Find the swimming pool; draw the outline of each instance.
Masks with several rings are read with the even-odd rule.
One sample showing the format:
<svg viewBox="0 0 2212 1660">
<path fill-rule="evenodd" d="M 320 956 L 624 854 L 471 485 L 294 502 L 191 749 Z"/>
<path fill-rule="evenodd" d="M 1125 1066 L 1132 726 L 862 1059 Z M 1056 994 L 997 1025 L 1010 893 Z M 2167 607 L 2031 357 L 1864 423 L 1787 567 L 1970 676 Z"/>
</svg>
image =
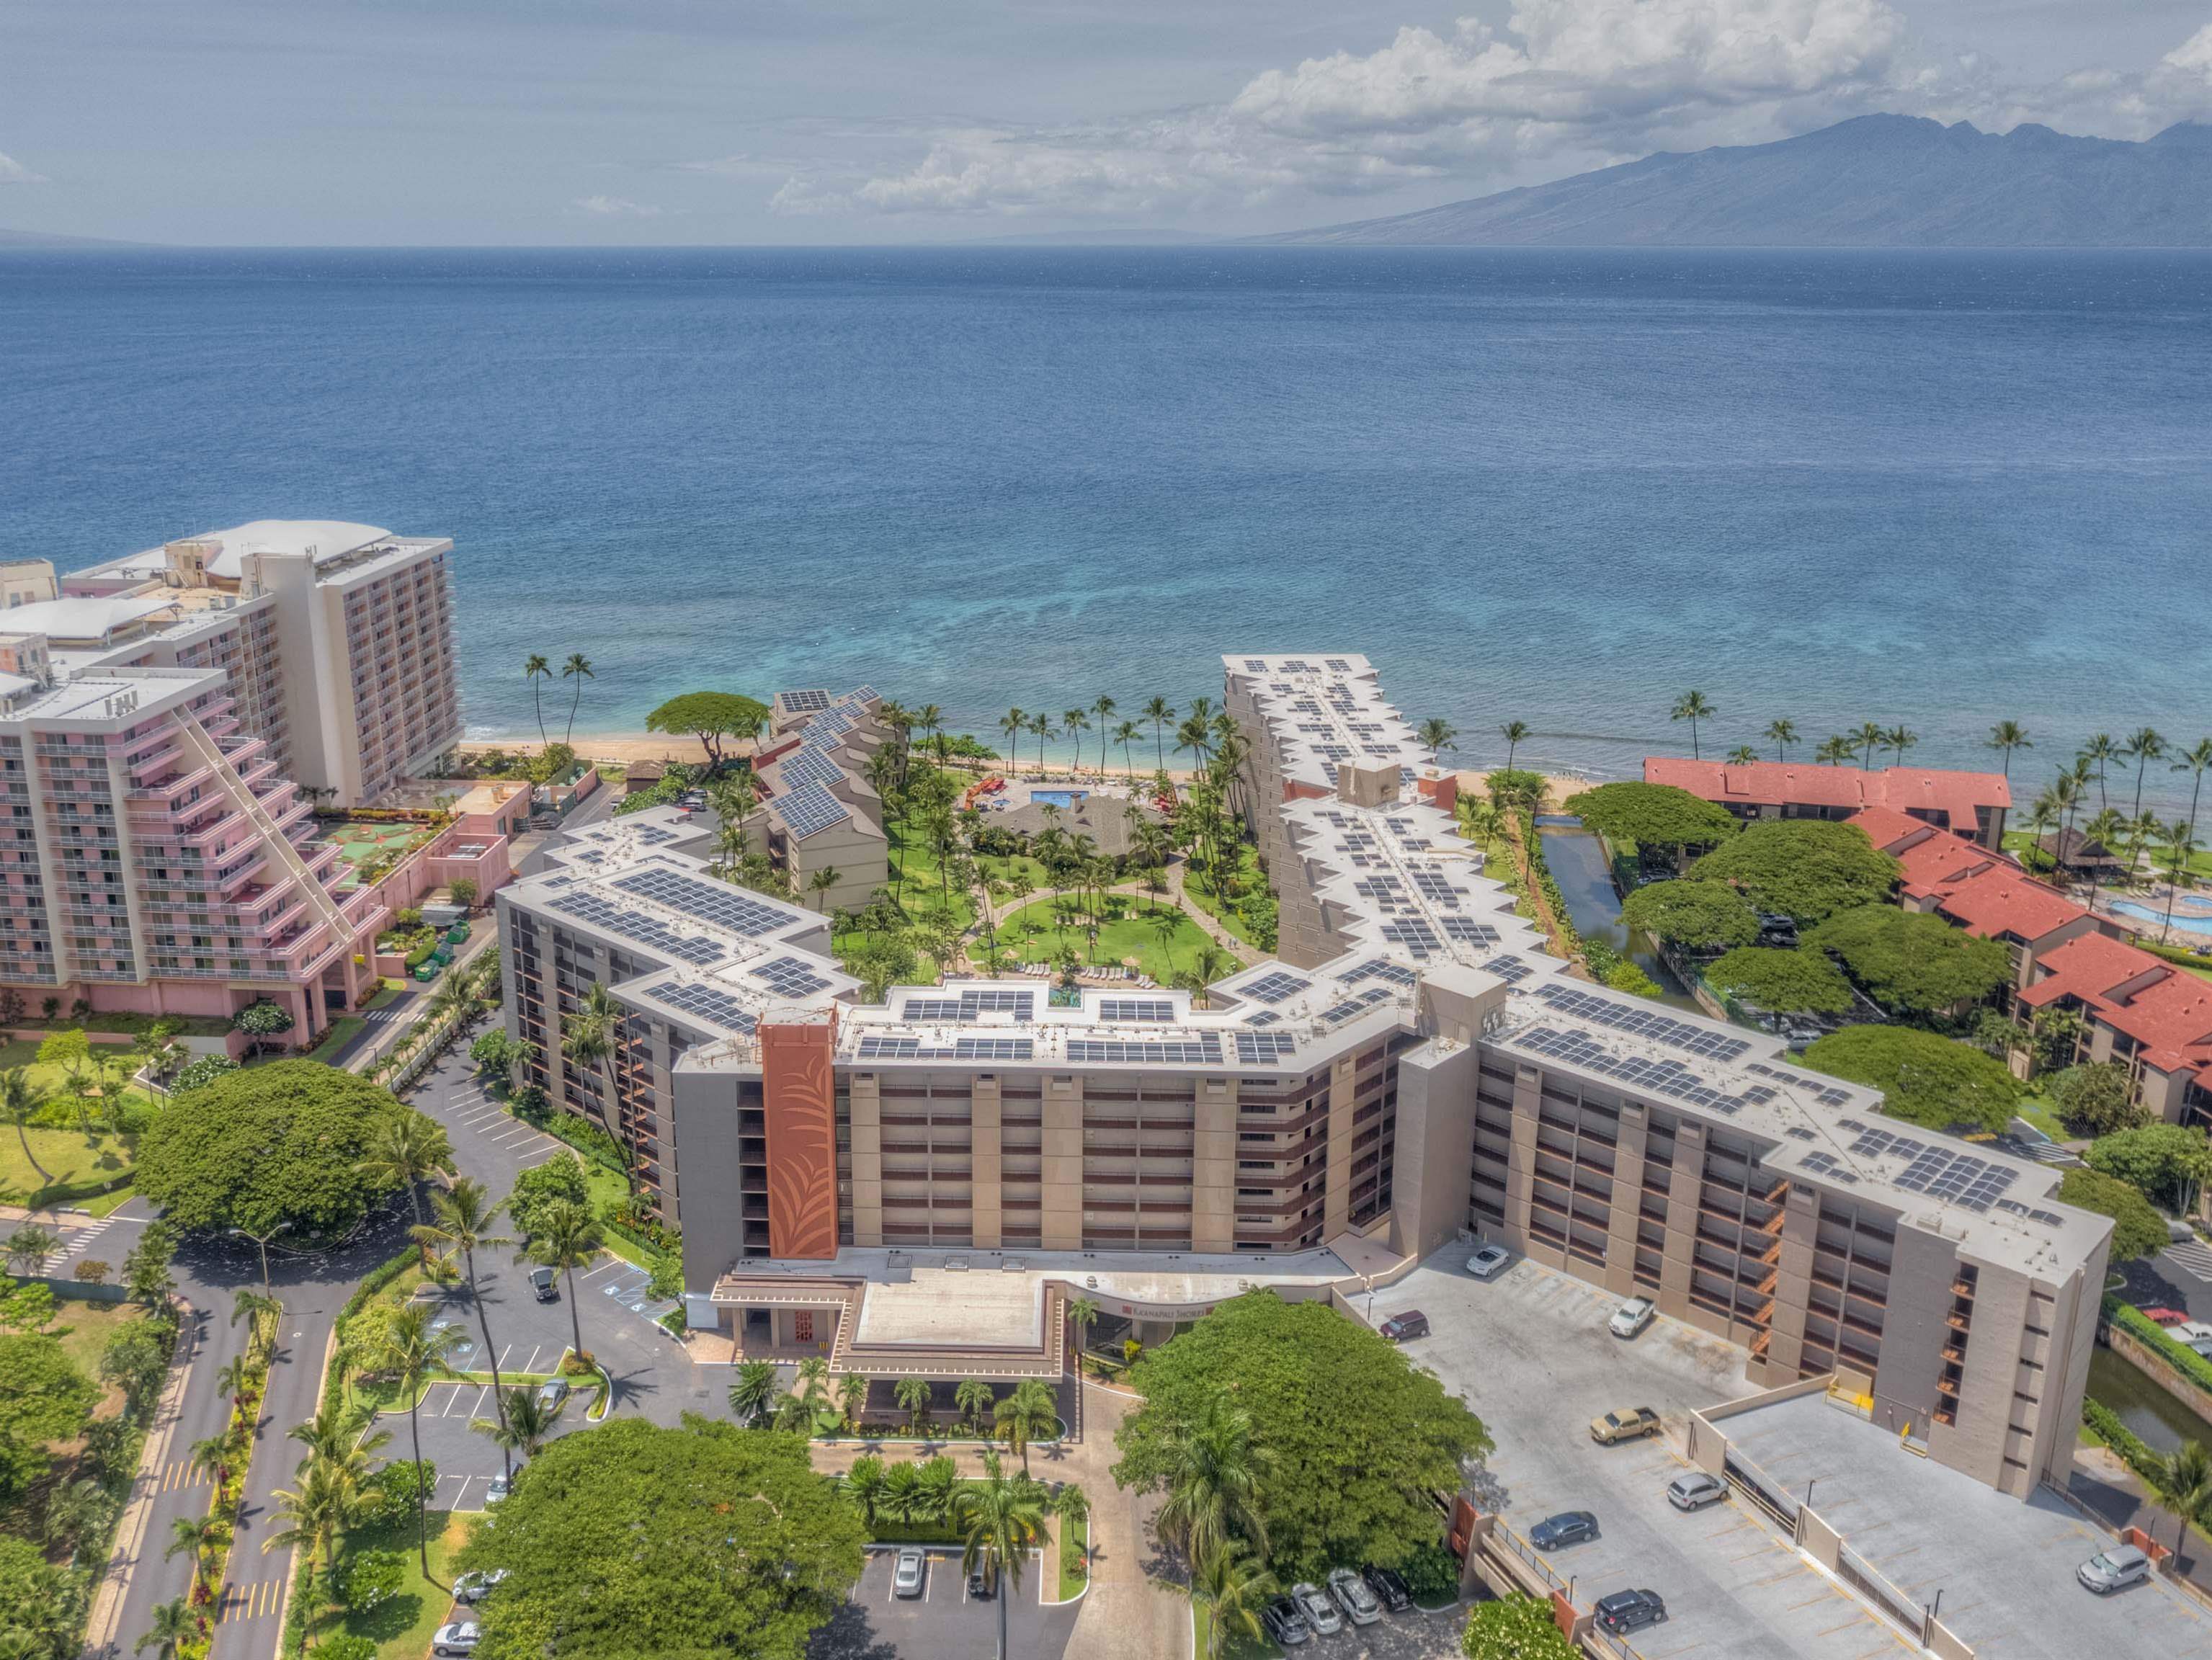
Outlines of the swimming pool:
<svg viewBox="0 0 2212 1660">
<path fill-rule="evenodd" d="M 2111 902 L 2110 909 L 2116 912 L 2150 922 L 2163 925 L 2166 920 L 2164 910 L 2151 909 L 2132 902 L 2117 900 Z M 2174 930 L 2212 938 L 2212 917 L 2191 916 L 2177 911 L 2171 921 Z"/>
<path fill-rule="evenodd" d="M 1086 798 L 1088 791 L 1078 789 L 1048 789 L 1032 788 L 1030 793 L 1030 800 L 1032 805 L 1052 806 L 1064 810 L 1071 808 Z"/>
</svg>

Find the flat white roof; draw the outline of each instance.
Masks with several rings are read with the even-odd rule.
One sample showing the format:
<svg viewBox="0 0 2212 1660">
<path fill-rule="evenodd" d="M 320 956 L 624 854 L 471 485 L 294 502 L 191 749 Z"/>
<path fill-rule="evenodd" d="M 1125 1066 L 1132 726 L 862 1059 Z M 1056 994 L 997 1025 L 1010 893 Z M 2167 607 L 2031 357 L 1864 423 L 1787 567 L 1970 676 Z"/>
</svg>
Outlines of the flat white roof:
<svg viewBox="0 0 2212 1660">
<path fill-rule="evenodd" d="M 0 614 L 0 629 L 9 633 L 40 633 L 51 641 L 105 643 L 112 633 L 158 613 L 175 610 L 178 602 L 173 597 L 159 595 L 107 597 L 66 597 L 27 604 Z"/>
</svg>

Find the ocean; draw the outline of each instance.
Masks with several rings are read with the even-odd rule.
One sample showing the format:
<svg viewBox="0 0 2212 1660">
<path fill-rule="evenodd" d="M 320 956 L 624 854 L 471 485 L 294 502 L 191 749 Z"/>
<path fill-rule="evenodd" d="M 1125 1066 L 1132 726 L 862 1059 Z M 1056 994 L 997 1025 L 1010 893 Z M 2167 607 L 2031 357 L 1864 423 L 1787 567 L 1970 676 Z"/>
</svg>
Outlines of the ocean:
<svg viewBox="0 0 2212 1660">
<path fill-rule="evenodd" d="M 1784 716 L 1811 743 L 1869 720 L 1918 732 L 1915 763 L 1995 767 L 1980 739 L 2001 718 L 2031 730 L 2014 775 L 2038 784 L 2093 730 L 2212 733 L 2212 255 L 2093 253 L 993 247 L 911 250 L 125 252 L 0 253 L 0 516 L 10 550 L 70 567 L 256 516 L 339 518 L 455 538 L 465 713 L 475 735 L 536 733 L 526 655 L 592 660 L 574 718 L 578 734 L 629 732 L 672 692 L 866 683 L 992 739 L 1001 712 L 1219 695 L 1223 652 L 1362 650 L 1408 715 L 1449 720 L 1466 764 L 1500 758 L 1499 723 L 1527 721 L 1526 761 L 1613 776 L 1690 736 L 1668 713 L 1693 687 L 1720 711 L 1699 733 L 1707 754 L 1748 743 Z M 555 736 L 570 718 L 565 682 L 544 696 Z"/>
</svg>

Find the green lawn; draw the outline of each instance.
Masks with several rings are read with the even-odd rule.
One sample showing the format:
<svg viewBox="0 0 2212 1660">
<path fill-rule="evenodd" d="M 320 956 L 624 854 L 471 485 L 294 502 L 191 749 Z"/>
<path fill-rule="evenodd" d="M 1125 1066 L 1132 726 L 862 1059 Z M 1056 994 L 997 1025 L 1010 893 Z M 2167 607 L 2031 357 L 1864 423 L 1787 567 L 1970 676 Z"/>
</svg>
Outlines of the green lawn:
<svg viewBox="0 0 2212 1660">
<path fill-rule="evenodd" d="M 70 1329 L 58 1339 L 64 1351 L 88 1374 L 97 1377 L 99 1360 L 109 1341 L 119 1329 L 143 1313 L 136 1304 L 125 1303 L 93 1303 L 60 1298 L 57 1305 L 56 1329 Z M 112 1259 L 119 1276 L 120 1261 Z"/>
<path fill-rule="evenodd" d="M 911 830 L 904 818 L 893 817 L 885 824 L 890 866 L 887 882 L 909 917 L 918 917 L 939 907 L 947 894 L 941 885 L 941 866 L 923 837 Z M 958 926 L 963 929 L 975 921 L 975 905 L 967 895 L 954 888 L 949 891 L 950 913 Z"/>
<path fill-rule="evenodd" d="M 0 1128 L 0 1193 L 15 1201 L 45 1186 L 103 1180 L 126 1174 L 132 1165 L 132 1140 L 96 1132 L 89 1143 L 81 1130 L 29 1128 L 20 1137 L 13 1127 Z M 23 1137 L 27 1137 L 30 1152 L 46 1174 L 42 1177 L 25 1153 Z"/>
<path fill-rule="evenodd" d="M 1237 906 L 1218 898 L 1200 877 L 1187 869 L 1183 891 L 1189 899 L 1212 917 L 1237 939 L 1248 946 L 1255 943 L 1249 929 Z"/>
<path fill-rule="evenodd" d="M 341 1535 L 338 1554 L 340 1578 L 354 1554 L 368 1550 L 398 1550 L 405 1554 L 409 1574 L 398 1595 L 371 1610 L 354 1614 L 320 1605 L 310 1630 L 313 1639 L 343 1634 L 368 1637 L 377 1644 L 380 1660 L 424 1660 L 434 1634 L 451 1608 L 452 1560 L 470 1538 L 471 1520 L 450 1512 L 433 1511 L 428 1515 L 430 1579 L 422 1577 L 414 1517 L 385 1526 L 352 1529 Z M 319 1602 L 327 1588 L 319 1577 L 315 1590 L 308 1593 Z"/>
<path fill-rule="evenodd" d="M 304 1058 L 320 1062 L 329 1063 L 337 1051 L 367 1029 L 368 1022 L 357 1015 L 343 1015 L 332 1021 L 323 1037 Z M 288 1058 L 272 1055 L 269 1058 Z"/>
<path fill-rule="evenodd" d="M 2065 1129 L 2049 1098 L 2039 1093 L 2023 1098 L 2015 1107 L 2016 1115 L 2055 1140 L 2063 1141 L 2073 1139 L 2071 1133 Z"/>
<path fill-rule="evenodd" d="M 1069 1601 L 1082 1592 L 1087 1582 L 1083 1554 L 1087 1545 L 1087 1520 L 1078 1523 L 1061 1517 L 1058 1567 L 1059 1597 L 1061 1602 Z"/>
<path fill-rule="evenodd" d="M 999 930 L 1000 949 L 1023 962 L 1053 962 L 1065 946 L 1085 964 L 1113 964 L 1134 958 L 1139 970 L 1163 985 L 1195 965 L 1200 950 L 1213 943 L 1200 926 L 1179 911 L 1163 905 L 1157 913 L 1146 909 L 1142 900 L 1127 900 L 1127 914 L 1100 925 L 1095 946 L 1084 924 L 1062 928 L 1053 924 L 1054 903 L 1049 896 L 1016 912 Z M 1155 915 L 1172 917 L 1175 927 L 1164 940 L 1153 919 Z"/>
</svg>

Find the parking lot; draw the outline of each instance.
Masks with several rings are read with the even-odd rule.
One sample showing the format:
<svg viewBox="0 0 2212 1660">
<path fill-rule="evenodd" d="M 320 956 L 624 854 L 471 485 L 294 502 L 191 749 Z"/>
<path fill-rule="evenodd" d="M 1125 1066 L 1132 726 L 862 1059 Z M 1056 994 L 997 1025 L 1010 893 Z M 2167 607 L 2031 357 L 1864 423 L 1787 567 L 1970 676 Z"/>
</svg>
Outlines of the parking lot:
<svg viewBox="0 0 2212 1660">
<path fill-rule="evenodd" d="M 892 1591 L 896 1548 L 872 1548 L 860 1579 L 845 1608 L 814 1638 L 808 1654 L 814 1660 L 961 1660 L 994 1652 L 998 1613 L 995 1601 L 969 1599 L 957 1547 L 923 1547 L 927 1560 L 922 1596 L 900 1599 Z M 1022 1584 L 1007 1602 L 1008 1652 L 1030 1660 L 1056 1660 L 1065 1650 L 1082 1603 L 1043 1605 L 1037 1601 L 1046 1566 L 1034 1557 L 1024 1572 Z"/>
<path fill-rule="evenodd" d="M 1685 1516 L 1667 1504 L 1665 1485 L 1689 1468 L 1678 1454 L 1690 1409 L 1753 1392 L 1741 1377 L 1741 1352 L 1663 1316 L 1630 1342 L 1610 1337 L 1604 1323 L 1618 1300 L 1595 1287 L 1522 1260 L 1487 1284 L 1465 1274 L 1465 1247 L 1440 1254 L 1400 1284 L 1373 1296 L 1372 1321 L 1414 1307 L 1427 1314 L 1433 1335 L 1405 1344 L 1407 1353 L 1468 1401 L 1498 1444 L 1488 1466 L 1503 1489 L 1498 1499 L 1506 1524 L 1522 1536 L 1540 1520 L 1565 1510 L 1588 1510 L 1598 1517 L 1599 1536 L 1547 1558 L 1584 1608 L 1614 1590 L 1649 1587 L 1667 1600 L 1668 1620 L 1635 1634 L 1636 1651 L 1651 1660 L 1692 1655 L 1711 1660 L 1867 1660 L 1914 1652 L 1905 1639 L 1730 1501 Z M 1662 1414 L 1664 1435 L 1607 1449 L 1590 1441 L 1588 1421 L 1610 1409 L 1647 1405 Z"/>
</svg>

